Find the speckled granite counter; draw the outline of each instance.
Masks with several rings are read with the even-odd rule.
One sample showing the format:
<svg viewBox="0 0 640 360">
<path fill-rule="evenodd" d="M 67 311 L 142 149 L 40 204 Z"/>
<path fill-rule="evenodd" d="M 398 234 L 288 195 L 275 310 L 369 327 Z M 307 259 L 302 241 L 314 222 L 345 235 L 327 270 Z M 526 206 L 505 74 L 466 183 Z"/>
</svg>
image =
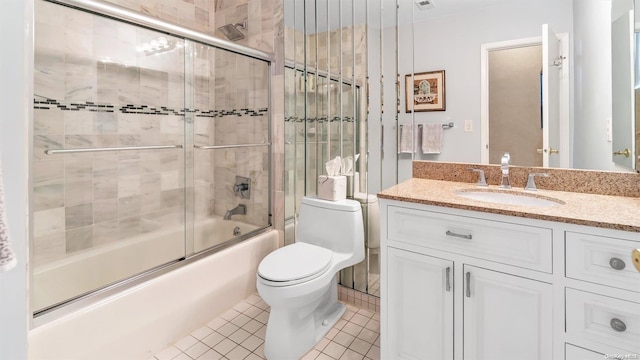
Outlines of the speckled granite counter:
<svg viewBox="0 0 640 360">
<path fill-rule="evenodd" d="M 640 232 L 640 197 L 618 196 L 564 191 L 542 190 L 535 192 L 524 191 L 522 187 L 515 187 L 510 190 L 501 190 L 495 185 L 491 185 L 487 188 L 476 187 L 474 183 L 417 178 L 413 178 L 378 193 L 378 198 L 432 205 L 536 219 L 613 229 L 636 232 Z M 534 207 L 509 205 L 473 200 L 457 195 L 456 192 L 470 189 L 491 189 L 495 191 L 505 191 L 560 200 L 566 204 L 550 207 Z"/>
</svg>

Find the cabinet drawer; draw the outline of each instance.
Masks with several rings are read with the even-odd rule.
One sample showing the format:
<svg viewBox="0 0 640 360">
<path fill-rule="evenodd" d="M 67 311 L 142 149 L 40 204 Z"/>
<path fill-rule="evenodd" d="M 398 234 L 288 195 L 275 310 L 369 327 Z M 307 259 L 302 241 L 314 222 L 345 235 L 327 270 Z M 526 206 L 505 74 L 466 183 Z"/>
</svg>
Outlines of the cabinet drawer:
<svg viewBox="0 0 640 360">
<path fill-rule="evenodd" d="M 633 249 L 640 247 L 640 242 L 576 233 L 566 232 L 566 277 L 616 287 L 631 291 L 640 292 L 640 272 L 636 271 L 632 262 L 631 253 Z"/>
<path fill-rule="evenodd" d="M 595 342 L 616 347 L 627 352 L 635 354 L 640 353 L 640 304 L 623 300 L 566 288 L 566 326 L 568 334 L 579 337 L 585 341 L 585 345 L 590 345 Z"/>
<path fill-rule="evenodd" d="M 604 354 L 599 353 L 579 347 L 566 343 L 565 346 L 565 360 L 604 360 Z"/>
<path fill-rule="evenodd" d="M 549 273 L 552 273 L 552 233 L 551 229 L 494 221 L 473 218 L 411 209 L 393 206 L 388 207 L 388 232 L 387 237 L 391 240 L 409 243 L 421 246 L 462 254 L 469 256 Z"/>
</svg>

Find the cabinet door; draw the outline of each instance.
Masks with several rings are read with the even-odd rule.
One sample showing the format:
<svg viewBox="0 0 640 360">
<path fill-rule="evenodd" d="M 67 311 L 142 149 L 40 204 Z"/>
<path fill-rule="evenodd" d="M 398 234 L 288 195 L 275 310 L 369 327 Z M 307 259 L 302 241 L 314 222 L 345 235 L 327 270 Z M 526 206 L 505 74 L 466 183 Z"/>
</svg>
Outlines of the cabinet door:
<svg viewBox="0 0 640 360">
<path fill-rule="evenodd" d="M 387 254 L 388 268 L 388 325 L 387 329 L 388 343 L 388 349 L 383 349 L 382 359 L 404 360 L 453 359 L 453 262 L 389 247 Z"/>
<path fill-rule="evenodd" d="M 466 265 L 463 272 L 464 284 L 464 360 L 530 359 L 552 359 L 552 288 L 550 284 Z"/>
</svg>

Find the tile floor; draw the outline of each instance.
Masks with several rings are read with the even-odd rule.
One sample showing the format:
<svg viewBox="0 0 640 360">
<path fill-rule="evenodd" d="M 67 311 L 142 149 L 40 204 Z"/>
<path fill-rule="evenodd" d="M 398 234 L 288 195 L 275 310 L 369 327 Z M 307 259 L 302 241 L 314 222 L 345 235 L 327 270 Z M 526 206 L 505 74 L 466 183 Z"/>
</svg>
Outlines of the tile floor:
<svg viewBox="0 0 640 360">
<path fill-rule="evenodd" d="M 151 360 L 217 360 L 221 359 L 232 360 L 254 360 L 265 359 L 263 354 L 266 325 L 269 314 L 269 308 L 256 293 L 245 299 L 219 317 L 214 319 L 201 328 L 158 353 Z M 347 309 L 344 315 L 319 343 L 301 359 L 306 360 L 314 359 L 321 360 L 380 360 L 380 318 L 378 313 L 346 303 Z"/>
</svg>

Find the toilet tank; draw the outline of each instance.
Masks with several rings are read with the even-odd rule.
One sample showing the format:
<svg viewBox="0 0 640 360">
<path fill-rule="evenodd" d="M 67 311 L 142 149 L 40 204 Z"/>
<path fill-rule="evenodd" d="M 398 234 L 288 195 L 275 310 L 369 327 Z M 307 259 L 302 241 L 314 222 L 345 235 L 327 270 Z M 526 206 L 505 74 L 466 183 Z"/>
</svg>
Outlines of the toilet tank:
<svg viewBox="0 0 640 360">
<path fill-rule="evenodd" d="M 352 200 L 329 201 L 311 197 L 303 197 L 300 206 L 296 238 L 296 242 L 305 242 L 329 249 L 335 252 L 348 254 L 352 253 L 358 257 L 364 257 L 364 232 L 363 219 L 360 202 Z"/>
</svg>

